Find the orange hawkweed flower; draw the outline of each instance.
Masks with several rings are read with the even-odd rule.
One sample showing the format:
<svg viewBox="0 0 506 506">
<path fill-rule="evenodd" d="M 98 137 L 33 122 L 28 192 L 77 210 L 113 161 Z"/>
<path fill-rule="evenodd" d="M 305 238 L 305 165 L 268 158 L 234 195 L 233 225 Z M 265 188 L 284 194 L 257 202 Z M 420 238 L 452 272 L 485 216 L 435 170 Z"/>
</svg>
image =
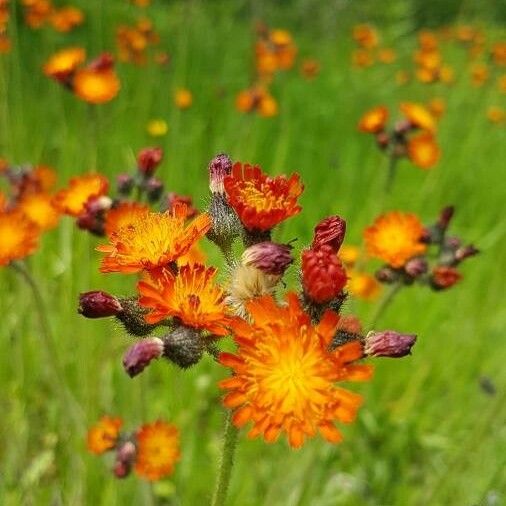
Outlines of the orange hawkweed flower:
<svg viewBox="0 0 506 506">
<path fill-rule="evenodd" d="M 42 230 L 48 230 L 53 228 L 57 225 L 60 215 L 54 204 L 51 196 L 44 193 L 32 193 L 23 196 L 19 202 L 18 208 L 27 218 L 38 226 Z"/>
<path fill-rule="evenodd" d="M 409 102 L 405 102 L 400 104 L 400 110 L 410 122 L 414 126 L 423 130 L 433 133 L 436 131 L 436 123 L 434 118 L 430 112 L 423 106 L 419 104 Z"/>
<path fill-rule="evenodd" d="M 369 301 L 374 300 L 377 298 L 381 291 L 381 286 L 374 276 L 367 273 L 351 270 L 346 272 L 349 277 L 346 287 L 352 296 L 361 299 Z"/>
<path fill-rule="evenodd" d="M 379 37 L 377 32 L 375 28 L 370 25 L 364 24 L 360 24 L 353 27 L 352 36 L 356 43 L 362 47 L 367 49 L 371 49 L 377 46 L 379 41 Z"/>
<path fill-rule="evenodd" d="M 390 265 L 397 268 L 401 267 L 411 258 L 425 252 L 428 247 L 422 241 L 425 231 L 424 227 L 416 215 L 394 211 L 380 215 L 371 226 L 365 229 L 364 236 L 366 246 L 368 254 L 381 259 Z"/>
<path fill-rule="evenodd" d="M 342 245 L 339 250 L 338 256 L 342 263 L 347 267 L 352 268 L 360 257 L 360 250 L 357 246 L 349 245 Z"/>
<path fill-rule="evenodd" d="M 90 428 L 87 435 L 87 447 L 90 452 L 96 454 L 101 454 L 109 450 L 113 449 L 116 445 L 121 428 L 123 424 L 122 419 L 115 417 L 103 416 L 96 425 Z"/>
<path fill-rule="evenodd" d="M 503 123 L 506 119 L 506 111 L 501 108 L 497 106 L 490 106 L 487 110 L 487 117 L 490 122 L 497 124 Z"/>
<path fill-rule="evenodd" d="M 97 174 L 88 174 L 76 177 L 70 179 L 68 187 L 59 191 L 54 197 L 54 203 L 57 209 L 62 213 L 74 216 L 78 216 L 85 210 L 85 205 L 91 197 L 98 197 L 106 194 L 108 190 L 108 181 L 104 176 Z"/>
<path fill-rule="evenodd" d="M 201 264 L 182 265 L 177 275 L 167 270 L 149 280 L 138 282 L 139 300 L 140 305 L 152 310 L 145 317 L 146 321 L 153 324 L 168 318 L 178 318 L 185 326 L 206 330 L 216 335 L 225 335 L 231 318 L 225 314 L 226 308 L 224 302 L 225 294 L 223 290 L 213 282 L 216 272 L 216 268 L 207 268 Z"/>
<path fill-rule="evenodd" d="M 108 211 L 105 220 L 104 230 L 107 236 L 111 237 L 112 233 L 121 228 L 129 225 L 135 222 L 139 217 L 141 218 L 149 213 L 150 209 L 147 205 L 136 202 L 122 202 Z"/>
<path fill-rule="evenodd" d="M 300 71 L 303 77 L 309 80 L 313 79 L 319 74 L 320 70 L 320 65 L 318 61 L 312 58 L 308 58 L 303 60 L 300 67 Z"/>
<path fill-rule="evenodd" d="M 180 459 L 179 432 L 176 426 L 160 421 L 154 423 L 142 425 L 136 433 L 137 447 L 137 452 L 135 466 L 135 472 L 140 476 L 149 480 L 154 481 L 171 474 L 173 471 L 175 463 Z"/>
<path fill-rule="evenodd" d="M 438 118 L 442 117 L 445 112 L 446 108 L 446 104 L 444 100 L 440 97 L 436 97 L 432 99 L 427 103 L 427 107 L 431 113 L 434 117 L 440 119 Z"/>
<path fill-rule="evenodd" d="M 237 213 L 244 226 L 250 230 L 259 230 L 266 231 L 271 229 L 276 225 L 289 217 L 298 214 L 302 208 L 296 203 L 304 188 L 297 173 L 288 178 L 283 176 L 270 177 L 262 171 L 260 167 L 247 164 L 235 163 L 231 175 L 224 178 L 224 186 L 230 203 Z"/>
<path fill-rule="evenodd" d="M 441 155 L 441 151 L 433 135 L 427 132 L 423 132 L 410 138 L 408 142 L 407 149 L 409 159 L 417 166 L 423 169 L 429 169 L 437 163 Z"/>
<path fill-rule="evenodd" d="M 378 51 L 378 59 L 381 63 L 388 64 L 395 62 L 397 55 L 394 49 L 390 48 L 383 48 Z"/>
<path fill-rule="evenodd" d="M 86 53 L 83 48 L 75 47 L 64 49 L 56 53 L 44 64 L 43 69 L 45 75 L 59 81 L 66 81 L 86 59 Z"/>
<path fill-rule="evenodd" d="M 366 112 L 361 118 L 358 124 L 358 128 L 361 132 L 368 133 L 376 133 L 381 132 L 385 128 L 389 115 L 388 109 L 384 106 L 378 106 Z"/>
<path fill-rule="evenodd" d="M 193 96 L 190 90 L 182 88 L 177 90 L 174 97 L 174 101 L 176 106 L 180 109 L 188 109 L 192 104 L 193 100 Z"/>
<path fill-rule="evenodd" d="M 318 431 L 329 442 L 336 443 L 342 441 L 342 435 L 334 424 L 335 420 L 347 423 L 353 422 L 362 400 L 360 396 L 334 385 L 338 381 L 355 381 L 368 380 L 373 372 L 370 366 L 351 364 L 362 357 L 362 347 L 357 340 L 330 351 L 329 347 L 338 326 L 339 316 L 331 311 L 325 312 L 320 323 L 314 327 L 309 316 L 303 311 L 295 292 L 286 296 L 287 306 L 279 306 L 271 296 L 266 296 L 250 301 L 247 306 L 253 323 L 240 320 L 233 322 L 234 339 L 238 347 L 237 354 L 221 353 L 219 357 L 221 364 L 233 370 L 233 376 L 218 383 L 221 388 L 230 390 L 223 400 L 225 406 L 235 410 L 232 420 L 238 428 L 251 421 L 253 425 L 247 436 L 253 438 L 262 435 L 266 442 L 274 442 L 282 431 L 286 433 L 290 445 L 294 448 L 301 448 L 306 437 L 314 437 Z"/>
<path fill-rule="evenodd" d="M 120 88 L 120 82 L 116 74 L 112 68 L 104 70 L 85 68 L 77 71 L 73 82 L 74 88 L 74 92 L 78 97 L 87 102 L 94 104 L 100 104 L 108 102 L 116 97 Z"/>
<path fill-rule="evenodd" d="M 170 212 L 141 214 L 136 215 L 127 226 L 121 227 L 110 234 L 110 244 L 97 247 L 97 251 L 106 253 L 106 257 L 102 261 L 100 272 L 112 272 L 135 273 L 143 270 L 152 271 L 167 266 L 189 251 L 194 244 L 207 233 L 211 225 L 211 219 L 207 213 L 201 214 L 188 224 L 185 223 L 188 212 L 187 206 L 182 203 L 175 203 Z"/>
<path fill-rule="evenodd" d="M 15 260 L 19 260 L 33 253 L 38 246 L 39 232 L 38 226 L 28 219 L 23 213 L 18 210 L 0 212 L 0 266 L 6 265 Z"/>
<path fill-rule="evenodd" d="M 79 9 L 75 7 L 71 6 L 67 6 L 60 9 L 54 10 L 50 18 L 50 22 L 53 27 L 56 31 L 64 33 L 72 30 L 76 27 L 82 24 L 84 20 L 84 16 L 83 12 Z"/>
<path fill-rule="evenodd" d="M 352 65 L 359 68 L 363 68 L 371 66 L 374 62 L 374 58 L 373 54 L 369 51 L 365 49 L 357 49 L 352 52 Z"/>
</svg>

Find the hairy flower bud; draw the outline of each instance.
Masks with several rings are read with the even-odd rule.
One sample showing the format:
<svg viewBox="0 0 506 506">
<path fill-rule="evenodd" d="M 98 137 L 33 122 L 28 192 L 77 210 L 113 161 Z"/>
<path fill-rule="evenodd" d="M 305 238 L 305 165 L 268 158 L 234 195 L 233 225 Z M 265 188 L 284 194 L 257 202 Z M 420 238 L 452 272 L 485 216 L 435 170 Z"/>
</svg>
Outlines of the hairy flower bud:
<svg viewBox="0 0 506 506">
<path fill-rule="evenodd" d="M 347 282 L 347 277 L 343 266 L 331 246 L 324 245 L 319 248 L 305 250 L 302 255 L 302 282 L 305 295 L 311 300 L 319 304 L 331 301 L 339 296 Z"/>
<path fill-rule="evenodd" d="M 129 348 L 123 358 L 123 365 L 127 373 L 130 377 L 134 377 L 140 373 L 149 365 L 151 361 L 160 357 L 164 350 L 164 342 L 158 338 L 155 337 L 151 338 L 146 338 L 142 339 Z"/>
<path fill-rule="evenodd" d="M 373 331 L 369 332 L 365 339 L 364 353 L 369 356 L 399 358 L 410 354 L 412 346 L 416 343 L 417 335 L 401 334 L 392 330 L 386 330 L 378 332 Z"/>
<path fill-rule="evenodd" d="M 479 253 L 479 249 L 477 249 L 474 245 L 470 244 L 470 245 L 463 246 L 458 248 L 455 252 L 455 261 L 460 262 L 468 258 L 476 255 Z"/>
<path fill-rule="evenodd" d="M 79 305 L 78 312 L 86 318 L 99 318 L 115 316 L 119 314 L 123 311 L 123 307 L 117 298 L 103 291 L 91 291 L 89 292 L 81 293 L 79 297 Z"/>
<path fill-rule="evenodd" d="M 450 222 L 453 217 L 455 209 L 454 206 L 447 206 L 441 210 L 437 223 L 437 226 L 444 231 L 448 228 Z"/>
<path fill-rule="evenodd" d="M 225 195 L 221 193 L 217 192 L 212 194 L 211 201 L 209 206 L 208 213 L 212 221 L 212 225 L 207 234 L 207 238 L 223 249 L 229 249 L 234 239 L 241 235 L 243 228 L 238 216 L 228 203 Z"/>
<path fill-rule="evenodd" d="M 242 256 L 242 265 L 251 266 L 258 268 L 267 274 L 277 275 L 282 276 L 290 264 L 294 262 L 291 253 L 292 247 L 287 244 L 279 244 L 267 241 L 252 245 L 245 250 Z"/>
<path fill-rule="evenodd" d="M 375 276 L 377 280 L 381 283 L 387 284 L 391 284 L 399 280 L 400 275 L 397 270 L 389 266 L 384 266 L 375 272 Z"/>
<path fill-rule="evenodd" d="M 132 441 L 128 440 L 119 446 L 116 452 L 116 456 L 113 471 L 115 476 L 120 479 L 124 478 L 128 476 L 130 472 L 136 456 L 136 449 L 135 445 Z"/>
<path fill-rule="evenodd" d="M 432 288 L 436 290 L 440 290 L 447 289 L 453 286 L 457 283 L 462 279 L 462 275 L 453 267 L 447 266 L 437 266 L 432 272 L 431 282 Z"/>
<path fill-rule="evenodd" d="M 127 196 L 131 193 L 135 183 L 134 179 L 130 175 L 126 173 L 122 173 L 117 176 L 116 183 L 117 190 L 120 195 Z"/>
<path fill-rule="evenodd" d="M 381 150 L 384 150 L 389 146 L 390 142 L 390 137 L 387 133 L 383 131 L 376 134 L 375 137 L 377 145 Z"/>
<path fill-rule="evenodd" d="M 88 69 L 91 70 L 101 72 L 109 70 L 114 66 L 114 59 L 113 55 L 107 52 L 104 52 L 97 57 L 88 64 Z"/>
<path fill-rule="evenodd" d="M 427 272 L 428 268 L 427 261 L 423 258 L 412 258 L 405 264 L 404 269 L 409 276 L 413 278 L 417 278 L 421 276 Z"/>
<path fill-rule="evenodd" d="M 163 152 L 162 148 L 158 147 L 149 147 L 141 150 L 138 154 L 137 161 L 138 169 L 144 176 L 149 177 L 153 175 L 156 169 L 161 162 L 163 156 Z"/>
<path fill-rule="evenodd" d="M 132 298 L 121 298 L 120 301 L 123 311 L 117 314 L 116 317 L 122 324 L 126 331 L 133 336 L 142 337 L 151 333 L 156 327 L 156 325 L 148 324 L 145 320 L 145 316 L 149 310 L 140 306 L 136 297 Z"/>
<path fill-rule="evenodd" d="M 311 248 L 315 249 L 324 245 L 331 246 L 333 250 L 336 254 L 343 243 L 346 231 L 346 221 L 339 216 L 336 215 L 330 216 L 322 220 L 314 229 L 314 236 Z"/>
<path fill-rule="evenodd" d="M 158 178 L 154 177 L 150 177 L 145 183 L 145 187 L 148 200 L 153 203 L 158 201 L 162 195 L 164 188 L 163 182 Z"/>
<path fill-rule="evenodd" d="M 193 329 L 184 326 L 180 326 L 163 338 L 164 346 L 164 350 L 163 355 L 181 368 L 185 369 L 199 362 L 204 352 L 204 343 L 200 333 Z"/>
<path fill-rule="evenodd" d="M 209 186 L 212 193 L 224 194 L 225 192 L 223 182 L 224 178 L 232 173 L 232 160 L 226 154 L 222 153 L 215 156 L 208 165 L 209 175 Z"/>
</svg>

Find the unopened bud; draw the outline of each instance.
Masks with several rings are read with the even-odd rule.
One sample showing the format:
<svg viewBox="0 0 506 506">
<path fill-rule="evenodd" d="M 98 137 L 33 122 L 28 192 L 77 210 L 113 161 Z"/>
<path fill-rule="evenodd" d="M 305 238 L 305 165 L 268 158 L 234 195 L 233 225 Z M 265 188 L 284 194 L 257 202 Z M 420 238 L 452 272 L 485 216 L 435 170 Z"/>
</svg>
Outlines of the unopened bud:
<svg viewBox="0 0 506 506">
<path fill-rule="evenodd" d="M 164 348 L 164 342 L 158 338 L 154 337 L 152 338 L 146 338 L 142 339 L 129 348 L 123 358 L 123 365 L 127 373 L 130 377 L 134 377 L 140 373 L 149 365 L 151 361 L 158 358 L 162 355 Z"/>
<path fill-rule="evenodd" d="M 217 192 L 212 194 L 210 205 L 208 211 L 212 221 L 212 225 L 206 237 L 223 249 L 229 249 L 233 241 L 242 233 L 243 229 L 242 225 L 237 215 L 228 203 L 225 195 L 221 193 Z"/>
<path fill-rule="evenodd" d="M 477 249 L 474 245 L 470 244 L 470 245 L 463 246 L 457 249 L 455 253 L 455 258 L 457 262 L 461 262 L 467 258 L 477 255 L 479 253 L 479 249 Z"/>
<path fill-rule="evenodd" d="M 277 275 L 282 276 L 287 268 L 294 260 L 291 254 L 292 246 L 285 244 L 279 244 L 267 241 L 252 245 L 245 250 L 242 256 L 242 261 L 243 265 L 256 267 L 267 274 Z"/>
<path fill-rule="evenodd" d="M 181 368 L 185 369 L 199 362 L 204 352 L 204 344 L 200 334 L 193 329 L 184 326 L 180 326 L 163 338 L 164 346 L 164 351 L 163 355 Z"/>
<path fill-rule="evenodd" d="M 137 298 L 121 298 L 120 302 L 123 309 L 120 313 L 116 314 L 116 318 L 120 321 L 127 332 L 133 336 L 142 337 L 150 334 L 156 327 L 156 325 L 146 323 L 144 316 L 149 312 L 149 310 L 139 305 Z"/>
<path fill-rule="evenodd" d="M 338 252 L 344 240 L 346 231 L 346 221 L 337 215 L 331 216 L 324 219 L 315 227 L 313 240 L 311 248 L 317 248 L 324 245 L 331 246 L 335 253 Z"/>
<path fill-rule="evenodd" d="M 159 179 L 155 177 L 151 177 L 146 181 L 145 186 L 147 197 L 150 202 L 157 202 L 162 195 L 164 188 L 163 182 Z"/>
<path fill-rule="evenodd" d="M 118 193 L 124 196 L 128 196 L 131 192 L 134 186 L 134 180 L 128 173 L 118 174 L 116 181 L 117 181 L 117 189 Z"/>
<path fill-rule="evenodd" d="M 91 291 L 89 292 L 81 293 L 79 297 L 79 305 L 78 312 L 86 318 L 99 318 L 115 316 L 119 314 L 123 311 L 123 307 L 117 298 L 103 291 Z"/>
<path fill-rule="evenodd" d="M 440 214 L 437 222 L 437 226 L 443 230 L 447 229 L 452 218 L 454 214 L 455 209 L 454 206 L 448 206 L 444 208 L 443 208 Z"/>
<path fill-rule="evenodd" d="M 138 154 L 137 161 L 138 169 L 144 176 L 149 177 L 153 175 L 156 169 L 161 162 L 163 155 L 163 150 L 159 147 L 149 147 L 141 150 Z"/>
<path fill-rule="evenodd" d="M 446 266 L 438 266 L 433 270 L 431 280 L 431 284 L 434 290 L 440 290 L 447 289 L 453 286 L 457 283 L 462 279 L 462 275 L 454 267 Z"/>
<path fill-rule="evenodd" d="M 210 189 L 213 194 L 217 193 L 221 194 L 225 193 L 223 182 L 224 178 L 232 172 L 232 161 L 227 154 L 222 153 L 215 156 L 208 165 L 209 175 L 209 185 Z"/>
<path fill-rule="evenodd" d="M 126 441 L 118 447 L 116 454 L 115 464 L 113 470 L 115 476 L 120 479 L 124 478 L 128 476 L 130 472 L 136 456 L 136 449 L 135 444 L 131 441 Z"/>
<path fill-rule="evenodd" d="M 377 145 L 381 150 L 385 150 L 389 145 L 390 143 L 390 139 L 389 134 L 383 131 L 376 134 L 375 137 Z"/>
<path fill-rule="evenodd" d="M 417 335 L 401 334 L 392 330 L 384 330 L 386 331 L 377 332 L 373 331 L 369 332 L 365 339 L 364 354 L 369 356 L 399 358 L 410 354 L 412 346 L 416 343 Z"/>
<path fill-rule="evenodd" d="M 410 121 L 406 119 L 402 119 L 397 122 L 394 127 L 394 133 L 398 136 L 403 136 L 413 128 L 413 126 L 411 122 Z"/>
<path fill-rule="evenodd" d="M 427 272 L 428 268 L 427 261 L 423 258 L 412 258 L 405 264 L 404 269 L 409 276 L 413 278 L 417 278 L 421 276 Z"/>
<path fill-rule="evenodd" d="M 114 57 L 109 53 L 103 53 L 93 60 L 88 64 L 88 69 L 95 71 L 99 71 L 100 72 L 110 70 L 114 65 Z"/>
<path fill-rule="evenodd" d="M 381 283 L 387 284 L 391 284 L 399 280 L 400 276 L 399 272 L 393 268 L 388 266 L 384 266 L 375 272 L 375 276 L 377 280 Z"/>
</svg>

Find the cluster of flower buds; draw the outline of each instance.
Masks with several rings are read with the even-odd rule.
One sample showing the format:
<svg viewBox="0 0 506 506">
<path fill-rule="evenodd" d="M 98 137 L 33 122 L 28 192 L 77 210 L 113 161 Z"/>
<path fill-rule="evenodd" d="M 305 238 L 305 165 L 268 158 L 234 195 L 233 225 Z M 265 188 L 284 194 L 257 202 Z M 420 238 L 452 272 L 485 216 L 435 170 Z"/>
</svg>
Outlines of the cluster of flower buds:
<svg viewBox="0 0 506 506">
<path fill-rule="evenodd" d="M 117 417 L 103 416 L 96 424 L 89 429 L 87 436 L 87 446 L 89 451 L 96 455 L 114 453 L 114 462 L 112 469 L 116 478 L 122 479 L 128 477 L 133 470 L 140 478 L 152 481 L 160 479 L 171 474 L 175 464 L 180 459 L 179 440 L 179 431 L 177 427 L 160 420 L 153 423 L 144 424 L 132 432 L 122 432 L 123 421 Z"/>
<path fill-rule="evenodd" d="M 429 286 L 434 290 L 438 291 L 450 288 L 463 278 L 457 267 L 464 261 L 480 252 L 473 244 L 463 244 L 461 239 L 456 236 L 448 236 L 447 231 L 454 212 L 453 206 L 448 206 L 442 210 L 436 223 L 426 228 L 422 240 L 426 247 L 423 253 L 408 259 L 402 267 L 395 267 L 388 265 L 381 267 L 376 273 L 376 277 L 380 282 L 388 284 L 397 283 L 409 285 L 416 281 Z"/>
<path fill-rule="evenodd" d="M 359 121 L 358 128 L 361 132 L 374 134 L 378 147 L 388 155 L 393 162 L 407 157 L 414 165 L 422 169 L 428 169 L 434 166 L 439 160 L 441 152 L 435 137 L 436 127 L 436 120 L 429 110 L 422 105 L 409 102 L 400 104 L 400 109 L 403 117 L 396 122 L 393 127 L 388 128 L 389 110 L 384 106 L 378 106 L 365 113 Z"/>
</svg>

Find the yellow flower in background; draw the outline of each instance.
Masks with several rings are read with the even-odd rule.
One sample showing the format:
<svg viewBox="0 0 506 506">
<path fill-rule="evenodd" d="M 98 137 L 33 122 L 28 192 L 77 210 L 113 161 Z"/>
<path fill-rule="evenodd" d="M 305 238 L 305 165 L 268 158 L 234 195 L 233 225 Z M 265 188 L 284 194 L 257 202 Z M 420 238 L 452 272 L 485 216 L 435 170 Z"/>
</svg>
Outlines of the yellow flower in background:
<svg viewBox="0 0 506 506">
<path fill-rule="evenodd" d="M 180 109 L 187 109 L 192 106 L 193 100 L 193 96 L 189 89 L 181 88 L 176 91 L 174 98 L 175 105 Z"/>
<path fill-rule="evenodd" d="M 168 130 L 168 125 L 166 121 L 162 119 L 151 119 L 146 126 L 146 130 L 149 135 L 153 137 L 161 137 L 167 134 Z"/>
<path fill-rule="evenodd" d="M 342 245 L 338 253 L 339 258 L 345 266 L 350 268 L 354 266 L 360 256 L 360 250 L 357 246 L 349 245 Z"/>
<path fill-rule="evenodd" d="M 380 284 L 375 277 L 367 273 L 352 270 L 348 270 L 347 273 L 349 277 L 346 287 L 350 294 L 356 298 L 371 301 L 376 299 L 380 293 L 382 288 Z"/>
</svg>

